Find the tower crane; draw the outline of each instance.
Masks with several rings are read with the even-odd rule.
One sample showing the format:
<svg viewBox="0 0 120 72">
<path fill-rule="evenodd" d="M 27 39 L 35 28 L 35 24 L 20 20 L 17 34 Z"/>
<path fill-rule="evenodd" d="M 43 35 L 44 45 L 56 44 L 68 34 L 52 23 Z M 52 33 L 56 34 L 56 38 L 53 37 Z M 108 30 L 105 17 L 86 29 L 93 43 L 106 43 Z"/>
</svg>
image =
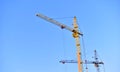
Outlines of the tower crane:
<svg viewBox="0 0 120 72">
<path fill-rule="evenodd" d="M 83 64 L 94 64 L 95 68 L 96 66 L 97 72 L 100 72 L 99 65 L 101 64 L 105 64 L 103 62 L 98 60 L 97 52 L 98 51 L 94 50 L 94 57 L 95 61 L 90 61 L 86 60 L 83 62 L 80 63 Z M 64 63 L 62 64 L 69 63 L 78 63 L 78 61 L 74 60 L 61 60 L 60 63 Z"/>
<path fill-rule="evenodd" d="M 62 29 L 65 29 L 68 30 L 74 33 L 72 34 L 76 42 L 76 50 L 77 50 L 77 63 L 78 63 L 78 72 L 83 72 L 83 70 L 82 70 L 82 63 L 81 62 L 82 62 L 82 59 L 81 59 L 81 50 L 80 50 L 81 48 L 80 48 L 80 41 L 79 41 L 80 36 L 83 36 L 83 34 L 79 32 L 79 30 L 78 30 L 77 20 L 75 16 L 73 20 L 73 28 L 69 27 L 64 24 L 63 24 L 51 18 L 50 18 L 42 14 L 36 14 L 36 16 L 40 17 L 41 18 L 47 21 L 52 23 L 62 28 Z M 81 35 L 79 36 L 79 35 Z"/>
</svg>

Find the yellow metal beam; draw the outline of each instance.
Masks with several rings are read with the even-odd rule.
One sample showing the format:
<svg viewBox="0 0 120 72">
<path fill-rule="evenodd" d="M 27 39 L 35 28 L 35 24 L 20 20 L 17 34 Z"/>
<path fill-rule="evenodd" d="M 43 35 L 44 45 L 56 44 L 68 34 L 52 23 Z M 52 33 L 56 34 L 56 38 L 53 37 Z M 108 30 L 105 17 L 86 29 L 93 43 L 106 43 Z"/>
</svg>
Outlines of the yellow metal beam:
<svg viewBox="0 0 120 72">
<path fill-rule="evenodd" d="M 74 37 L 76 42 L 77 54 L 78 66 L 78 72 L 82 72 L 82 64 L 81 54 L 80 50 L 81 52 L 80 47 L 80 43 L 79 38 L 80 38 L 78 33 L 77 32 L 79 32 L 78 28 L 77 21 L 76 17 L 74 17 L 73 22 L 74 30 L 78 31 L 76 32 L 73 32 L 73 37 Z"/>
</svg>

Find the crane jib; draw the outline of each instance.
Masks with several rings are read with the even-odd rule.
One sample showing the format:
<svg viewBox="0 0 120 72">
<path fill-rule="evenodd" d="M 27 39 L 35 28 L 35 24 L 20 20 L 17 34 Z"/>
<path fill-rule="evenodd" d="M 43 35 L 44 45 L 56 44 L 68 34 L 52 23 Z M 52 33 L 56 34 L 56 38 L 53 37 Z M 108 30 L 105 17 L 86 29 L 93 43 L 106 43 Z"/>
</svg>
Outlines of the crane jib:
<svg viewBox="0 0 120 72">
<path fill-rule="evenodd" d="M 82 35 L 84 35 L 79 32 L 75 30 L 74 29 L 67 26 L 66 25 L 59 22 L 53 19 L 41 14 L 37 14 L 35 15 L 43 19 L 56 25 L 62 28 L 63 29 L 69 30 L 69 31 L 78 33 L 78 34 L 82 36 Z"/>
</svg>

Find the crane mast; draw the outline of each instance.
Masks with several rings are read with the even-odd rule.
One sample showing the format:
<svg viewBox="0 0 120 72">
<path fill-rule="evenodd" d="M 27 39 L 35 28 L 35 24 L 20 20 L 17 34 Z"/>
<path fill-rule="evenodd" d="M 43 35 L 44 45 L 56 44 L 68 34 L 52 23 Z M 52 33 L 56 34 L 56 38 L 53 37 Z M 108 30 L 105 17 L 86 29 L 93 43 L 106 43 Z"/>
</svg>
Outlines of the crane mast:
<svg viewBox="0 0 120 72">
<path fill-rule="evenodd" d="M 75 32 L 73 32 L 73 37 L 75 38 L 77 51 L 77 55 L 78 67 L 78 72 L 82 72 L 82 64 L 81 61 L 82 63 L 81 54 L 80 50 L 81 52 L 80 47 L 79 34 Z M 73 24 L 75 30 L 78 31 L 80 30 L 78 30 L 78 26 L 77 22 L 76 17 L 74 17 Z"/>
<path fill-rule="evenodd" d="M 78 71 L 79 72 L 83 72 L 82 69 L 82 62 L 81 64 L 82 60 L 81 57 L 81 53 L 80 50 L 81 52 L 80 47 L 80 41 L 79 40 L 80 36 L 78 35 L 81 35 L 82 37 L 83 34 L 79 32 L 77 22 L 76 17 L 74 17 L 73 22 L 73 27 L 75 28 L 71 28 L 67 26 L 66 25 L 59 22 L 53 19 L 41 14 L 37 14 L 35 15 L 43 19 L 56 25 L 62 28 L 63 29 L 69 30 L 70 31 L 74 33 L 72 34 L 75 39 L 76 43 L 77 55 Z"/>
</svg>

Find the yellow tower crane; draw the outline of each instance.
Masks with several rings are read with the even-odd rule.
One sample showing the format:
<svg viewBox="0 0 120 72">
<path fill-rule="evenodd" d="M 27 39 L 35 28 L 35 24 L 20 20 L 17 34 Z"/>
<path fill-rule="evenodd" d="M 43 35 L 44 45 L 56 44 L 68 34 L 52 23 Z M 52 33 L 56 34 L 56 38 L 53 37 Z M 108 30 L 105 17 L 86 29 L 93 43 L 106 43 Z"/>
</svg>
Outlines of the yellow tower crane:
<svg viewBox="0 0 120 72">
<path fill-rule="evenodd" d="M 73 22 L 73 28 L 69 27 L 64 24 L 61 23 L 57 21 L 42 14 L 37 14 L 35 15 L 43 19 L 56 25 L 62 28 L 63 29 L 69 30 L 69 31 L 73 32 L 73 37 L 75 38 L 77 51 L 77 58 L 78 68 L 78 72 L 83 72 L 82 69 L 82 61 L 81 56 L 80 43 L 79 38 L 81 37 L 79 35 L 83 36 L 83 34 L 79 32 L 78 25 L 77 26 L 77 21 L 76 17 L 74 17 Z"/>
</svg>

